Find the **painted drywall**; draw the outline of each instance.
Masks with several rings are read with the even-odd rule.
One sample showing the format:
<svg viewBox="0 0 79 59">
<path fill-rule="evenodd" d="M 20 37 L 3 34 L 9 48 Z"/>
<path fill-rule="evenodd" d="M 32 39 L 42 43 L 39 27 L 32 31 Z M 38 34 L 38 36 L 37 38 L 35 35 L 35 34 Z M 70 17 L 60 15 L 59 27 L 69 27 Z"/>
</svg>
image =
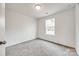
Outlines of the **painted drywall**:
<svg viewBox="0 0 79 59">
<path fill-rule="evenodd" d="M 6 4 L 0 3 L 0 41 L 4 41 L 5 39 L 5 6 L 4 5 Z M 0 45 L 0 56 L 4 56 L 5 54 L 5 45 Z"/>
<path fill-rule="evenodd" d="M 75 8 L 76 14 L 75 13 L 76 18 L 75 16 L 76 21 L 75 25 L 76 23 L 76 49 L 78 56 L 79 54 L 79 4 L 76 4 L 76 10 Z"/>
<path fill-rule="evenodd" d="M 24 15 L 22 14 L 17 12 L 10 9 L 6 8 L 6 16 L 5 14 L 6 20 L 6 38 L 7 42 L 6 46 L 10 46 L 16 44 L 26 41 L 35 39 L 36 37 L 36 20 L 32 18 L 27 16 L 28 15 Z"/>
<path fill-rule="evenodd" d="M 40 38 L 54 42 L 64 45 L 72 47 L 75 47 L 75 28 L 74 30 L 75 26 L 74 19 L 74 13 L 75 15 L 74 11 L 74 7 L 57 13 L 56 14 L 45 17 L 41 18 L 37 20 L 37 37 Z M 56 26 L 55 30 L 56 32 L 55 36 L 51 35 L 49 35 L 45 34 L 45 20 L 50 19 L 52 18 L 55 18 L 56 20 Z"/>
</svg>

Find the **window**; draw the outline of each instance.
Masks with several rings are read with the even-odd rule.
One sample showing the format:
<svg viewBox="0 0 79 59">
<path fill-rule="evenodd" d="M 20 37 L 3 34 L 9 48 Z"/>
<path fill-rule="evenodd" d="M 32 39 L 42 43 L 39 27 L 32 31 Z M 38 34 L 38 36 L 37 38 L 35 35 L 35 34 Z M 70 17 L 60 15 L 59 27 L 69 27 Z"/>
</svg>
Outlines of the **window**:
<svg viewBox="0 0 79 59">
<path fill-rule="evenodd" d="M 46 28 L 45 31 L 46 29 L 46 34 L 53 35 L 55 35 L 55 18 L 51 18 L 53 19 L 49 19 L 45 21 Z"/>
</svg>

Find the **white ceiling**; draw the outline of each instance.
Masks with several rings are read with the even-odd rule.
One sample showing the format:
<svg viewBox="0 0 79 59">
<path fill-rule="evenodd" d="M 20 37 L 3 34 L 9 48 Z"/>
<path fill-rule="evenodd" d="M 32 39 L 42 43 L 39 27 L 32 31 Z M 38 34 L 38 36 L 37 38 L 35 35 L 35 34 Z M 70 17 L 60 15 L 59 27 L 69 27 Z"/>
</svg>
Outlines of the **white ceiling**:
<svg viewBox="0 0 79 59">
<path fill-rule="evenodd" d="M 33 3 L 7 3 L 6 5 L 6 9 L 10 9 L 14 11 L 16 11 L 23 14 L 27 16 L 30 16 L 36 18 L 44 17 L 55 13 L 63 10 L 69 8 L 73 7 L 75 4 L 65 3 L 44 3 L 40 4 L 41 8 L 40 10 L 36 10 L 34 7 L 35 4 Z"/>
</svg>

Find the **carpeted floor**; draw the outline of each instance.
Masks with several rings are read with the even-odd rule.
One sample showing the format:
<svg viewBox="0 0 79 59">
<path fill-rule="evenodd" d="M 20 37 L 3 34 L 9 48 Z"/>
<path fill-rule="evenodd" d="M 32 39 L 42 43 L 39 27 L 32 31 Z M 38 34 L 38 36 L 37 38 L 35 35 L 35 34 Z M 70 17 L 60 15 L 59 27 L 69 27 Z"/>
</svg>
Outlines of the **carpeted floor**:
<svg viewBox="0 0 79 59">
<path fill-rule="evenodd" d="M 6 56 L 76 56 L 76 53 L 74 49 L 69 48 L 58 45 L 56 45 L 56 44 L 45 41 L 37 39 L 29 42 L 25 42 L 15 45 L 8 47 L 6 47 Z"/>
</svg>

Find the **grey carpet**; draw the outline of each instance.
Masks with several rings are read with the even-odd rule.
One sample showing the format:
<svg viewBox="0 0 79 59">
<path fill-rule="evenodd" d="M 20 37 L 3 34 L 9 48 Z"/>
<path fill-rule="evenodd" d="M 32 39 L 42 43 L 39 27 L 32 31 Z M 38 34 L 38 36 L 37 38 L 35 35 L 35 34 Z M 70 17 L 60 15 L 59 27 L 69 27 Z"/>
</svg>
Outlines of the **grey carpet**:
<svg viewBox="0 0 79 59">
<path fill-rule="evenodd" d="M 69 48 L 58 45 L 57 45 L 53 43 L 47 42 L 48 41 L 38 40 L 39 39 L 31 41 L 30 42 L 26 42 L 15 45 L 8 47 L 6 47 L 6 56 L 76 56 L 76 53 L 74 49 Z"/>
</svg>

